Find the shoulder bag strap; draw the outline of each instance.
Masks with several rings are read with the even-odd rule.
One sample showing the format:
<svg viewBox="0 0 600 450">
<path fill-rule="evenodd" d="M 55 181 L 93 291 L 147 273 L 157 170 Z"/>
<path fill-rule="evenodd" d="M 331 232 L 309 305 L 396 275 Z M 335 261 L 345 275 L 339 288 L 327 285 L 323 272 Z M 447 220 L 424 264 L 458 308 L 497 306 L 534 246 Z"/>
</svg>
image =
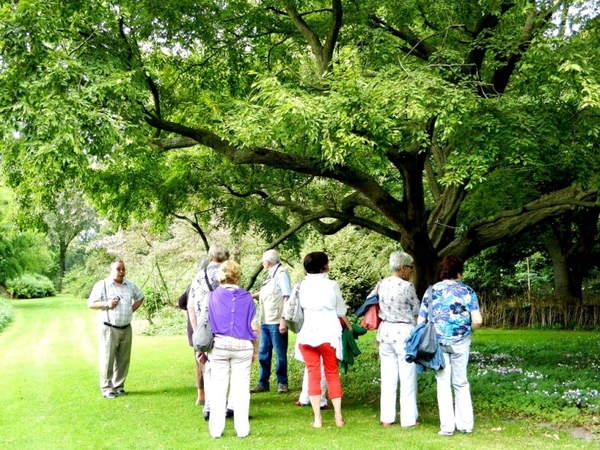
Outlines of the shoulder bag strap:
<svg viewBox="0 0 600 450">
<path fill-rule="evenodd" d="M 108 302 L 108 298 L 106 284 L 105 280 L 103 280 L 104 286 L 104 290 L 105 302 Z M 110 323 L 109 311 L 108 307 L 106 310 L 107 318 L 107 323 Z"/>
<path fill-rule="evenodd" d="M 207 275 L 207 269 L 204 269 L 204 273 L 205 279 L 207 286 L 211 292 L 215 290 L 214 289 L 211 284 Z"/>
<path fill-rule="evenodd" d="M 428 303 L 428 322 L 429 320 L 433 321 L 432 309 L 433 297 L 432 295 L 433 291 L 432 286 L 429 286 L 428 290 L 427 291 L 427 296 L 429 300 Z"/>
<path fill-rule="evenodd" d="M 215 290 L 210 282 L 207 274 L 207 270 L 205 267 L 204 271 L 204 275 L 207 286 L 211 293 L 212 292 Z M 206 301 L 206 305 L 205 309 L 208 313 L 209 310 L 210 294 L 207 300 Z M 206 318 L 206 320 L 209 320 L 208 315 L 207 313 Z"/>
<path fill-rule="evenodd" d="M 277 282 L 276 279 L 277 272 L 281 266 L 281 262 L 280 264 L 279 262 L 275 270 L 272 275 L 267 274 L 267 276 L 263 282 L 262 284 L 263 286 L 269 282 L 271 280 L 275 280 L 275 285 L 274 289 L 276 289 Z"/>
</svg>

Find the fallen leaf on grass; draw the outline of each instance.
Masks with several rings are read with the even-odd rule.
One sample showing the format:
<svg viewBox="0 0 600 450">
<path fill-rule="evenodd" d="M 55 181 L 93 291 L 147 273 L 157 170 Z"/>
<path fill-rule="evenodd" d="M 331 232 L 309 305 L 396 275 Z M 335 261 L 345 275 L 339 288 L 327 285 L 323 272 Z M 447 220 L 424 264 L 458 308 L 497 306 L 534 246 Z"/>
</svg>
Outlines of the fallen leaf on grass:
<svg viewBox="0 0 600 450">
<path fill-rule="evenodd" d="M 551 435 L 547 433 L 546 432 L 545 437 L 552 438 L 558 441 L 560 439 L 558 435 L 557 434 Z"/>
</svg>

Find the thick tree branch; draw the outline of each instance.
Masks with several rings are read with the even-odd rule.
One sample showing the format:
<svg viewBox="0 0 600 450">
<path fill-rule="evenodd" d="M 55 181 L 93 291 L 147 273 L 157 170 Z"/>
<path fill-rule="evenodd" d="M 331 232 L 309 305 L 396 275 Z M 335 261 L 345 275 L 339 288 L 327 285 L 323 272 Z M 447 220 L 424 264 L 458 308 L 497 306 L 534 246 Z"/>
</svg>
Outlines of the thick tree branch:
<svg viewBox="0 0 600 450">
<path fill-rule="evenodd" d="M 193 220 L 186 216 L 177 214 L 172 214 L 177 218 L 185 221 L 189 223 L 192 227 L 200 236 L 204 244 L 206 252 L 208 252 L 210 246 L 206 235 L 203 230 L 200 226 L 198 219 L 198 213 L 194 213 L 194 220 Z"/>
<path fill-rule="evenodd" d="M 597 197 L 598 191 L 594 189 L 584 191 L 577 186 L 570 186 L 529 203 L 523 207 L 509 211 L 504 211 L 493 216 L 474 223 L 462 234 L 449 245 L 440 251 L 440 256 L 454 254 L 466 259 L 484 249 L 497 244 L 508 238 L 513 237 L 542 222 L 554 217 L 560 216 L 576 207 L 595 208 L 600 207 L 597 203 L 591 200 Z"/>
<path fill-rule="evenodd" d="M 440 197 L 442 192 L 440 187 L 437 181 L 435 169 L 434 168 L 429 157 L 425 162 L 425 174 L 429 188 L 432 194 L 434 201 L 438 201 Z"/>
<path fill-rule="evenodd" d="M 490 13 L 485 14 L 479 21 L 472 35 L 473 35 L 474 41 L 478 40 L 482 41 L 485 40 L 486 36 L 496 29 L 500 22 L 500 20 L 515 4 L 507 2 L 501 4 L 501 11 L 499 15 Z M 487 50 L 487 46 L 480 44 L 478 45 L 474 45 L 468 55 L 465 62 L 465 67 L 470 69 L 470 74 L 480 81 L 480 74 Z M 487 94 L 483 86 L 479 86 L 480 94 L 485 95 Z"/>
<path fill-rule="evenodd" d="M 287 199 L 278 199 L 270 195 L 263 191 L 257 190 L 252 192 L 242 193 L 235 192 L 232 188 L 225 186 L 232 195 L 242 198 L 257 195 L 272 205 L 284 207 L 290 211 L 298 215 L 303 221 L 307 220 L 316 231 L 323 235 L 330 235 L 334 234 L 350 223 L 370 230 L 394 240 L 398 240 L 402 237 L 400 233 L 377 222 L 355 215 L 355 209 L 360 206 L 375 210 L 371 202 L 358 192 L 354 192 L 344 197 L 342 203 L 340 210 L 336 210 L 329 208 L 322 209 L 316 212 L 300 203 Z M 335 222 L 323 222 L 319 219 L 335 219 Z"/>
<path fill-rule="evenodd" d="M 172 149 L 187 148 L 192 147 L 198 145 L 198 142 L 193 139 L 185 137 L 176 137 L 178 138 L 162 139 L 153 139 L 149 141 L 149 144 L 152 149 L 158 152 L 165 152 Z"/>
<path fill-rule="evenodd" d="M 332 10 L 333 8 L 332 18 L 329 30 L 325 44 L 323 50 L 324 54 L 324 58 L 327 62 L 327 68 L 332 60 L 334 51 L 342 24 L 343 18 L 343 13 L 342 4 L 341 0 L 332 0 Z"/>
<path fill-rule="evenodd" d="M 152 116 L 148 116 L 146 120 L 153 127 L 178 134 L 195 140 L 197 143 L 210 148 L 229 159 L 235 165 L 262 164 L 274 168 L 282 169 L 336 180 L 361 192 L 373 205 L 380 212 L 396 225 L 400 231 L 405 231 L 406 215 L 405 206 L 382 187 L 375 179 L 367 173 L 347 166 L 336 165 L 332 167 L 325 164 L 319 159 L 290 154 L 260 147 L 238 148 L 211 131 L 189 127 Z"/>
<path fill-rule="evenodd" d="M 342 24 L 343 12 L 341 0 L 332 0 L 332 18 L 328 34 L 323 45 L 317 34 L 311 29 L 297 9 L 294 0 L 285 0 L 285 9 L 292 22 L 306 40 L 316 58 L 321 75 L 327 72 L 331 62 L 335 46 Z"/>
<path fill-rule="evenodd" d="M 532 10 L 529 14 L 524 25 L 516 48 L 511 54 L 497 58 L 497 63 L 501 64 L 495 71 L 490 82 L 493 86 L 494 91 L 489 94 L 503 94 L 514 71 L 517 64 L 530 46 L 533 38 L 537 32 L 547 26 L 551 19 L 553 14 L 562 6 L 565 0 L 557 0 L 548 10 Z"/>
<path fill-rule="evenodd" d="M 427 226 L 432 244 L 434 248 L 439 250 L 449 244 L 455 236 L 454 228 L 457 226 L 457 216 L 461 205 L 466 195 L 464 184 L 459 185 L 449 185 L 444 189 L 441 197 L 436 203 L 427 220 Z"/>
<path fill-rule="evenodd" d="M 385 20 L 375 16 L 370 16 L 369 19 L 374 26 L 385 30 L 392 35 L 407 43 L 412 48 L 407 52 L 414 54 L 424 60 L 428 60 L 430 57 L 436 50 L 435 46 L 430 44 L 418 36 L 407 26 L 394 27 L 388 24 Z"/>
<path fill-rule="evenodd" d="M 128 59 L 128 64 L 131 69 L 136 69 L 136 64 L 143 68 L 144 66 L 137 42 L 133 38 L 133 43 L 131 43 L 127 35 L 125 22 L 123 17 L 119 16 L 119 31 L 121 39 L 124 41 Z M 152 95 L 154 106 L 153 114 L 159 118 L 162 116 L 161 109 L 160 97 L 158 88 L 154 81 L 147 73 L 147 71 L 143 71 L 146 83 Z M 157 129 L 156 128 L 154 137 L 158 139 L 161 130 Z"/>
<path fill-rule="evenodd" d="M 266 246 L 265 250 L 269 249 L 273 249 L 280 245 L 306 225 L 318 223 L 323 219 L 338 216 L 340 219 L 343 215 L 338 212 L 325 209 L 300 218 L 300 220 L 291 226 L 284 232 Z M 370 229 L 398 242 L 401 239 L 399 233 L 368 220 L 354 217 L 349 220 L 340 220 L 334 224 L 330 224 L 328 234 L 334 234 L 349 224 L 353 224 Z M 250 276 L 246 289 L 250 290 L 263 268 L 257 265 Z"/>
</svg>

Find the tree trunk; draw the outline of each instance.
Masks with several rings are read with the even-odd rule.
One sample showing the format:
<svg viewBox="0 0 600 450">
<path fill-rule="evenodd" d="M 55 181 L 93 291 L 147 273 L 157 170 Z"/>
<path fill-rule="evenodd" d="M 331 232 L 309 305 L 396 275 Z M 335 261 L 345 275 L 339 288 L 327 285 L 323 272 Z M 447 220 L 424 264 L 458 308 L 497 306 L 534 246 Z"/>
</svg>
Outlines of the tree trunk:
<svg viewBox="0 0 600 450">
<path fill-rule="evenodd" d="M 59 264 L 58 287 L 58 292 L 61 293 L 62 291 L 62 287 L 66 266 L 66 253 L 68 248 L 68 244 L 63 240 L 61 239 L 59 243 Z"/>
<path fill-rule="evenodd" d="M 568 264 L 567 257 L 559 239 L 553 234 L 546 237 L 546 245 L 552 261 L 554 278 L 554 289 L 556 299 L 568 305 L 578 305 L 581 300 L 581 283 L 578 287 L 574 285 L 574 279 Z"/>
</svg>

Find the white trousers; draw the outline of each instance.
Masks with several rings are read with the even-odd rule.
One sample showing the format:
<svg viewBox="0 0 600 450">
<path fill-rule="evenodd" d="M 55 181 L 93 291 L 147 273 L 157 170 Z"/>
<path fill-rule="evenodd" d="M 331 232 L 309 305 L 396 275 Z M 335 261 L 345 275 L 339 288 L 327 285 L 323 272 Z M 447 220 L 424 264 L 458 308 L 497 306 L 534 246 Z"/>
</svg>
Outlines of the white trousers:
<svg viewBox="0 0 600 450">
<path fill-rule="evenodd" d="M 400 382 L 400 397 L 399 401 L 400 413 L 400 426 L 405 427 L 415 426 L 418 416 L 418 411 L 416 398 L 417 392 L 417 383 L 416 364 L 405 362 L 405 347 L 406 339 L 414 327 L 410 323 L 402 326 L 400 338 L 396 343 L 380 343 L 379 348 L 381 376 L 380 421 L 384 423 L 392 423 L 396 421 L 397 387 Z"/>
<path fill-rule="evenodd" d="M 210 407 L 209 432 L 214 439 L 222 436 L 225 426 L 227 397 L 228 387 L 231 396 L 235 401 L 234 427 L 238 437 L 247 437 L 250 429 L 249 422 L 250 390 L 250 373 L 253 349 L 243 350 L 227 350 L 214 348 L 209 352 L 210 366 Z"/>
<path fill-rule="evenodd" d="M 454 432 L 454 430 L 472 432 L 474 425 L 474 419 L 470 389 L 470 385 L 467 378 L 467 367 L 469 356 L 471 340 L 470 336 L 458 343 L 450 345 L 442 345 L 445 361 L 445 368 L 435 372 L 437 383 L 437 394 L 441 432 Z M 454 390 L 454 407 L 453 402 L 452 389 Z"/>
<path fill-rule="evenodd" d="M 205 401 L 203 409 L 203 413 L 210 412 L 210 404 L 211 382 L 211 363 L 209 359 L 204 365 L 204 383 L 205 397 Z M 230 389 L 227 401 L 227 405 L 226 408 L 230 410 L 234 410 L 234 404 Z"/>
<path fill-rule="evenodd" d="M 308 371 L 305 366 L 302 384 L 302 390 L 299 397 L 299 402 L 305 405 L 310 405 L 310 398 L 308 392 Z M 320 406 L 323 407 L 327 405 L 327 400 L 326 396 L 327 388 L 327 384 L 322 363 L 321 364 L 321 390 L 322 392 L 320 400 Z"/>
</svg>

